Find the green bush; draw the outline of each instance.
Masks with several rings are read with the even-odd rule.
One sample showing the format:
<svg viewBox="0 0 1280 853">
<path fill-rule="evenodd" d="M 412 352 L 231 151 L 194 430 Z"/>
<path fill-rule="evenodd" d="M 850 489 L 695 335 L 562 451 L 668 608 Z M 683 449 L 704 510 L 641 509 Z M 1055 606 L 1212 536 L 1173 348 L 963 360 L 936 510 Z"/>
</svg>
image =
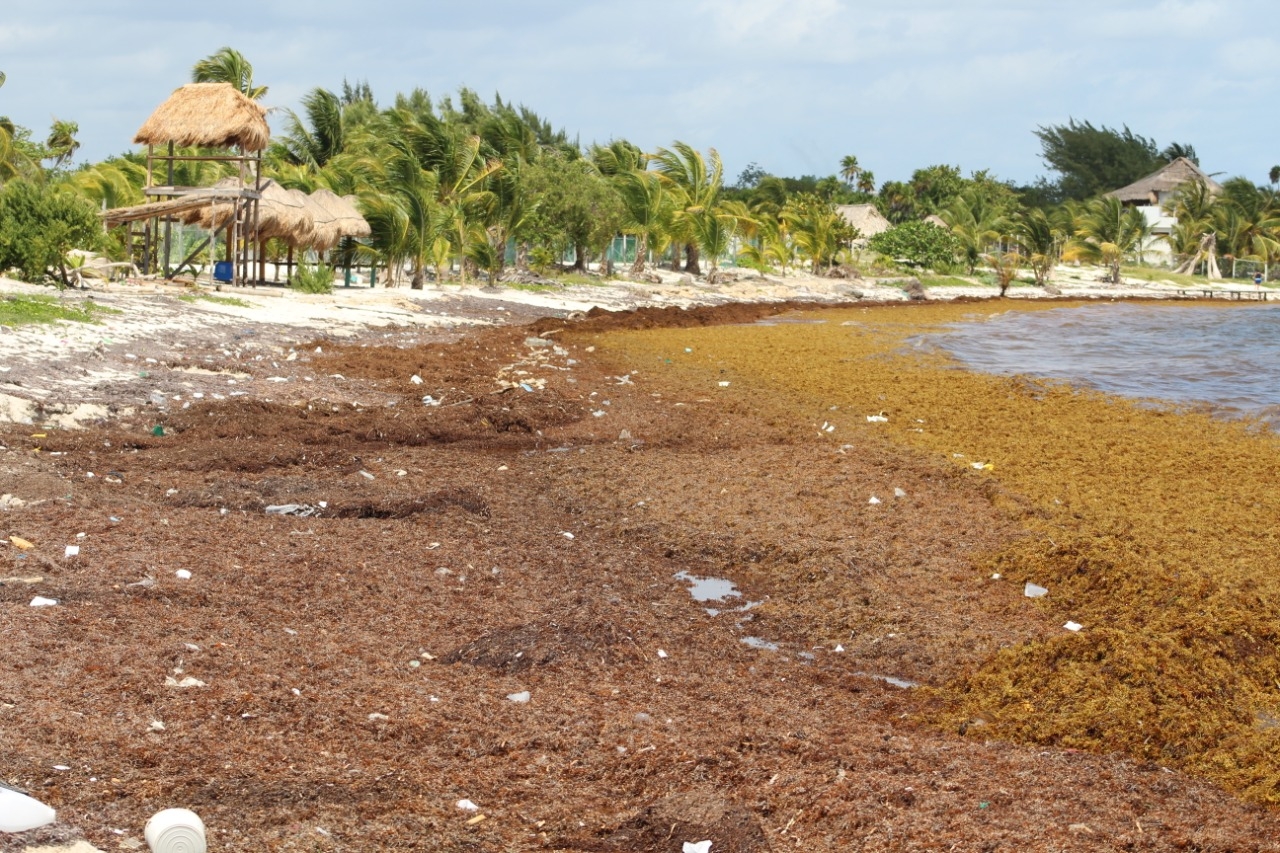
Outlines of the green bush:
<svg viewBox="0 0 1280 853">
<path fill-rule="evenodd" d="M 103 244 L 102 225 L 91 203 L 81 198 L 24 180 L 14 180 L 6 184 L 0 194 L 0 271 L 17 268 L 22 279 L 36 284 L 54 275 L 63 285 L 68 283 L 64 268 L 65 255 L 72 249 L 95 250 Z"/>
<path fill-rule="evenodd" d="M 301 265 L 289 283 L 291 288 L 300 292 L 315 294 L 329 294 L 333 292 L 334 269 L 320 262 L 314 265 Z"/>
<path fill-rule="evenodd" d="M 904 262 L 911 265 L 936 269 L 946 269 L 955 264 L 960 245 L 956 237 L 949 231 L 926 221 L 909 221 L 869 238 L 868 245 L 871 249 L 897 261 Z"/>
</svg>

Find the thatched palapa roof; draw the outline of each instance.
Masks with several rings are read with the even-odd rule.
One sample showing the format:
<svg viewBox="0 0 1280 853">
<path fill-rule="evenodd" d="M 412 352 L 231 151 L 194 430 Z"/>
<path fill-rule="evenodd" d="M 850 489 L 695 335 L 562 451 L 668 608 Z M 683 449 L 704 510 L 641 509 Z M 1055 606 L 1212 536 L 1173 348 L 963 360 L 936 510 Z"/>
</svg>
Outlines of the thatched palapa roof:
<svg viewBox="0 0 1280 853">
<path fill-rule="evenodd" d="M 371 235 L 371 228 L 352 202 L 322 187 L 308 196 L 309 205 L 315 210 L 316 237 L 312 244 L 320 253 L 329 250 L 343 237 L 365 237 Z"/>
<path fill-rule="evenodd" d="M 892 227 L 892 223 L 883 216 L 873 204 L 837 205 L 837 210 L 848 223 L 859 231 L 860 239 L 866 239 L 888 230 Z"/>
<path fill-rule="evenodd" d="M 135 135 L 134 143 L 156 145 L 172 142 L 179 145 L 226 149 L 237 147 L 246 152 L 261 151 L 267 147 L 270 131 L 266 119 L 266 108 L 243 94 L 229 83 L 193 83 L 181 87 L 156 109 Z"/>
<path fill-rule="evenodd" d="M 1203 181 L 1213 195 L 1221 192 L 1222 187 L 1202 171 L 1195 163 L 1184 157 L 1179 157 L 1155 172 L 1134 183 L 1106 194 L 1117 198 L 1122 202 L 1144 204 L 1159 204 L 1159 195 L 1173 192 L 1185 184 L 1197 181 Z"/>
</svg>

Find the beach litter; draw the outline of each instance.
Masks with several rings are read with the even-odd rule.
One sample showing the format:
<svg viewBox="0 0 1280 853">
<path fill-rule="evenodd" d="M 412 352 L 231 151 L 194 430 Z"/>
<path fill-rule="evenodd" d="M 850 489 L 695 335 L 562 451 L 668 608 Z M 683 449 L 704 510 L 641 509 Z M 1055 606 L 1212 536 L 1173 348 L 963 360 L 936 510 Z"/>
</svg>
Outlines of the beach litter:
<svg viewBox="0 0 1280 853">
<path fill-rule="evenodd" d="M 511 702 L 517 704 L 528 704 L 531 699 L 531 692 L 526 690 L 509 694 L 505 697 Z"/>
<path fill-rule="evenodd" d="M 35 545 L 31 542 L 21 537 L 14 535 L 9 536 L 9 541 L 15 546 L 21 550 L 30 550 L 35 548 Z"/>
<path fill-rule="evenodd" d="M 282 505 L 270 505 L 264 508 L 267 514 L 284 515 L 292 515 L 302 517 L 308 517 L 318 515 L 320 510 L 318 507 L 306 504 L 286 504 Z"/>
<path fill-rule="evenodd" d="M 56 813 L 54 809 L 16 789 L 0 783 L 0 832 L 13 833 L 25 832 L 53 823 L 56 819 Z"/>
<path fill-rule="evenodd" d="M 1072 621 L 1068 621 L 1063 626 L 1066 630 L 1074 632 L 1078 632 L 1082 630 L 1083 626 L 1079 623 Z"/>
<path fill-rule="evenodd" d="M 35 607 L 54 606 L 58 604 L 57 600 L 52 599 L 41 596 L 35 596 L 30 603 L 30 607 Z"/>
<path fill-rule="evenodd" d="M 456 806 L 458 810 L 470 812 L 479 812 L 479 806 L 472 801 L 464 798 L 457 801 Z"/>
<path fill-rule="evenodd" d="M 193 677 L 187 676 L 180 680 L 177 679 L 172 676 L 166 676 L 165 685 L 168 687 L 185 689 L 186 688 L 198 688 L 207 687 L 206 683 Z"/>
<path fill-rule="evenodd" d="M 80 552 L 80 547 L 77 545 L 65 545 L 64 557 L 69 559 L 78 556 Z"/>
<path fill-rule="evenodd" d="M 148 821 L 144 829 L 144 838 L 153 853 L 205 853 L 207 847 L 205 826 L 199 816 L 185 808 L 172 808 L 163 810 L 153 815 Z"/>
<path fill-rule="evenodd" d="M 875 415 L 867 415 L 866 419 L 868 423 L 887 423 L 889 419 L 888 418 L 883 411 Z"/>
<path fill-rule="evenodd" d="M 1027 582 L 1024 588 L 1024 596 L 1030 598 L 1038 598 L 1046 596 L 1050 590 L 1046 588 L 1038 585 L 1031 582 Z"/>
<path fill-rule="evenodd" d="M 707 853 L 711 850 L 712 844 L 712 840 L 705 840 L 697 842 L 683 842 L 682 847 L 682 853 Z"/>
</svg>

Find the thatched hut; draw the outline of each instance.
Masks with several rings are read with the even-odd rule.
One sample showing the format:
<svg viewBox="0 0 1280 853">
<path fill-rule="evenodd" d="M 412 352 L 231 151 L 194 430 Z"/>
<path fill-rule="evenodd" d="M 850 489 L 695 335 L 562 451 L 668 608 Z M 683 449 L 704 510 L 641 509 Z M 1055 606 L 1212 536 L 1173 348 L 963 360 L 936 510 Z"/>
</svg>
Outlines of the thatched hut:
<svg viewBox="0 0 1280 853">
<path fill-rule="evenodd" d="M 246 153 L 263 151 L 269 143 L 270 130 L 266 120 L 266 108 L 243 94 L 229 83 L 192 83 L 179 88 L 155 110 L 135 135 L 134 142 L 152 146 L 172 143 L 178 145 L 222 149 L 237 148 Z"/>
<path fill-rule="evenodd" d="M 858 239 L 854 241 L 856 245 L 865 245 L 866 240 L 893 227 L 891 222 L 883 216 L 874 204 L 851 204 L 837 206 L 837 210 L 847 223 L 857 229 L 860 235 Z"/>
<path fill-rule="evenodd" d="M 1117 198 L 1124 204 L 1142 206 L 1160 206 L 1183 186 L 1198 181 L 1203 182 L 1211 193 L 1216 195 L 1222 191 L 1222 186 L 1208 176 L 1193 161 L 1180 156 L 1155 172 L 1127 186 L 1110 192 L 1105 195 Z"/>
<path fill-rule="evenodd" d="M 351 201 L 322 187 L 309 195 L 309 202 L 318 212 L 316 216 L 317 230 L 317 240 L 312 244 L 318 252 L 323 253 L 334 247 L 342 237 L 366 237 L 371 235 L 371 227 Z"/>
</svg>

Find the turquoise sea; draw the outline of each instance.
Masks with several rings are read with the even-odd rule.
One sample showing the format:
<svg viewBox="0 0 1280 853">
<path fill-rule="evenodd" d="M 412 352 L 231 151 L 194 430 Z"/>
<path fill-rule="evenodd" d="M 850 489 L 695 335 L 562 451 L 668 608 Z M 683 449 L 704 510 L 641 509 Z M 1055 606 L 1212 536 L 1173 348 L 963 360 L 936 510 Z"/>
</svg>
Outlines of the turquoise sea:
<svg viewBox="0 0 1280 853">
<path fill-rule="evenodd" d="M 1280 426 L 1280 305 L 1205 306 L 1194 305 L 1111 303 L 1031 312 L 1007 312 L 983 321 L 958 324 L 944 334 L 927 337 L 922 343 L 940 348 L 971 368 L 987 372 L 1061 379 L 1108 392 L 1140 398 L 1157 398 L 1180 404 L 1206 404 L 1212 411 L 1227 417 L 1251 414 Z"/>
</svg>

